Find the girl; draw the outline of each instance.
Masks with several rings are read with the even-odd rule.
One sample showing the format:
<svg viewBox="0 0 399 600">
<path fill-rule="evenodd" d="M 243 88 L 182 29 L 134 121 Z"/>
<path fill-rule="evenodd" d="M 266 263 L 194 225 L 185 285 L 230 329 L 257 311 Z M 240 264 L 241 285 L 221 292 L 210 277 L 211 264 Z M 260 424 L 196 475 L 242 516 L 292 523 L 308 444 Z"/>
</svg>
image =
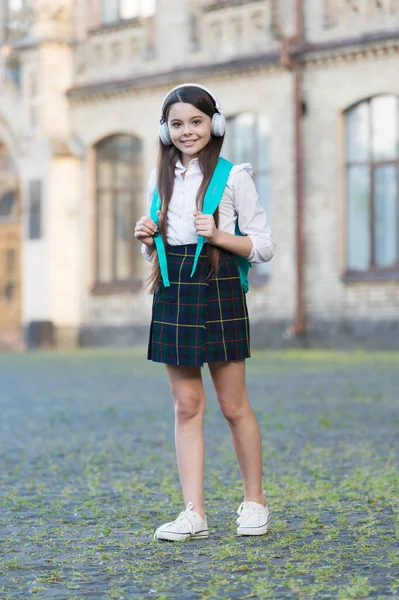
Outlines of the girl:
<svg viewBox="0 0 399 600">
<path fill-rule="evenodd" d="M 204 462 L 205 458 L 203 424 L 205 396 L 201 373 L 201 366 L 207 361 L 221 410 L 229 425 L 244 485 L 245 499 L 238 509 L 238 535 L 263 535 L 268 529 L 269 513 L 262 491 L 262 464 L 260 431 L 248 399 L 245 378 L 245 361 L 250 355 L 248 314 L 245 297 L 246 280 L 245 265 L 269 261 L 273 257 L 275 244 L 251 176 L 250 164 L 234 166 L 219 158 L 227 125 L 218 101 L 210 90 L 198 84 L 185 84 L 172 89 L 162 103 L 158 168 L 152 172 L 149 184 L 148 213 L 137 222 L 134 236 L 142 242 L 142 254 L 153 263 L 152 288 L 154 295 L 148 359 L 165 364 L 175 409 L 175 439 L 178 467 L 186 509 L 173 521 L 158 527 L 154 537 L 163 540 L 179 540 L 205 538 L 209 536 L 204 507 Z M 229 172 L 221 188 L 220 203 L 213 214 L 206 214 L 204 203 L 220 186 L 219 167 L 227 164 Z"/>
</svg>

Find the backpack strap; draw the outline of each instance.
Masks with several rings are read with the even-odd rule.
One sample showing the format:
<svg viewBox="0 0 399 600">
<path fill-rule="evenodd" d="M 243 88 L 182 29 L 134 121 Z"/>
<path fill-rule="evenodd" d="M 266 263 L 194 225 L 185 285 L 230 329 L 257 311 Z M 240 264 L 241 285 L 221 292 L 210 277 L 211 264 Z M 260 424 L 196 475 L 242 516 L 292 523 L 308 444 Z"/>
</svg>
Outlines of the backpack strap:
<svg viewBox="0 0 399 600">
<path fill-rule="evenodd" d="M 204 197 L 203 214 L 214 214 L 219 205 L 223 195 L 231 170 L 234 165 L 230 162 L 223 158 L 219 158 L 218 162 Z M 168 273 L 167 259 L 165 246 L 161 236 L 158 232 L 154 237 L 154 241 L 156 246 L 162 279 L 165 287 L 169 287 L 170 283 Z M 236 260 L 239 268 L 241 280 L 246 293 L 248 290 L 248 284 L 247 279 L 248 271 L 251 266 L 246 259 L 235 255 Z M 158 226 L 159 220 L 158 212 L 162 205 L 157 188 L 155 188 L 150 209 L 150 217 Z M 191 276 L 195 273 L 199 257 L 205 241 L 204 236 L 198 236 L 198 241 Z M 237 224 L 235 234 L 242 235 Z"/>
<path fill-rule="evenodd" d="M 215 169 L 205 195 L 202 212 L 204 214 L 213 215 L 219 205 L 223 195 L 231 170 L 234 165 L 229 161 L 223 158 L 219 158 L 218 162 Z M 205 238 L 202 236 L 198 236 L 198 241 L 191 274 L 192 278 L 195 272 L 201 251 L 205 242 Z"/>
<path fill-rule="evenodd" d="M 158 257 L 162 279 L 165 287 L 169 287 L 170 285 L 168 274 L 167 260 L 165 246 L 161 236 L 158 231 L 154 236 L 154 240 L 156 248 L 158 253 Z M 161 200 L 157 188 L 155 187 L 150 210 L 150 217 L 158 226 L 159 220 L 158 212 L 161 208 Z"/>
</svg>

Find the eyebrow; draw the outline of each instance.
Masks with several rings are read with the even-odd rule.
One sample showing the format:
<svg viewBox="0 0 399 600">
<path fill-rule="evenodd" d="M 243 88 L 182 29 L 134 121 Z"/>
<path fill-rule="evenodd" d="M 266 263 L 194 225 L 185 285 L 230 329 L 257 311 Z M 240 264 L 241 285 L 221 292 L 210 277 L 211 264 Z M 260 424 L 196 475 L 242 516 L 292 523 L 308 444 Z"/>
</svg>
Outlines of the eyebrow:
<svg viewBox="0 0 399 600">
<path fill-rule="evenodd" d="M 190 119 L 191 120 L 200 119 L 204 118 L 200 115 L 196 116 L 195 116 Z M 181 122 L 181 119 L 175 118 L 170 121 L 172 122 Z"/>
</svg>

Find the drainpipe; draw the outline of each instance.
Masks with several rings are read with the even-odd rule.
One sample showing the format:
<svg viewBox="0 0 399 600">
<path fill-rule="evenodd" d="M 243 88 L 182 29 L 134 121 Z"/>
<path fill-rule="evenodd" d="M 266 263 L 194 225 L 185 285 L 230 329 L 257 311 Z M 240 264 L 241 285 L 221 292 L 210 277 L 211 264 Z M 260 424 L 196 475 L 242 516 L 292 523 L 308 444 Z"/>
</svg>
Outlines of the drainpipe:
<svg viewBox="0 0 399 600">
<path fill-rule="evenodd" d="M 304 229 L 303 225 L 304 217 L 303 167 L 304 163 L 303 156 L 303 138 L 302 121 L 304 109 L 302 87 L 302 65 L 291 58 L 290 51 L 291 47 L 303 41 L 304 33 L 303 10 L 303 0 L 296 0 L 295 4 L 296 16 L 296 31 L 293 36 L 282 39 L 280 60 L 282 67 L 291 71 L 293 75 L 295 114 L 295 181 L 296 227 L 296 305 L 294 321 L 286 332 L 286 337 L 295 337 L 305 333 L 305 298 L 304 265 Z"/>
</svg>

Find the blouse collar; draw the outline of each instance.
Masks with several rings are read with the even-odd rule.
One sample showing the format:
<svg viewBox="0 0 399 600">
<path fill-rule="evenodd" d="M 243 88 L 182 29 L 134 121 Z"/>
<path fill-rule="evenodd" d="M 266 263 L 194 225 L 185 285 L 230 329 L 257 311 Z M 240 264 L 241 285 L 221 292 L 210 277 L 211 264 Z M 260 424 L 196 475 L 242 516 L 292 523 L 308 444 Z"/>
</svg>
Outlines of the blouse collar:
<svg viewBox="0 0 399 600">
<path fill-rule="evenodd" d="M 184 167 L 180 159 L 178 159 L 178 160 L 175 167 L 175 174 L 180 174 L 185 172 L 190 169 L 194 169 L 198 171 L 200 170 L 198 158 L 193 158 L 189 163 L 188 168 Z"/>
</svg>

